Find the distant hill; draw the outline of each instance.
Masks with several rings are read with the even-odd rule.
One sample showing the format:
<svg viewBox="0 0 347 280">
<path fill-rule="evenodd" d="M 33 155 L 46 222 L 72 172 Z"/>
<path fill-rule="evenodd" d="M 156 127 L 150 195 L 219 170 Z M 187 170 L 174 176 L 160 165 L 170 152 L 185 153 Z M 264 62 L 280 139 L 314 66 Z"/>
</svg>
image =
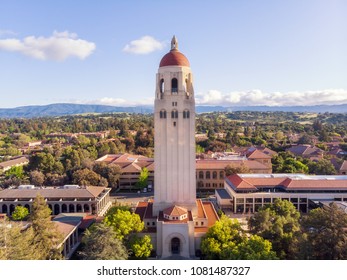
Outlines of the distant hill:
<svg viewBox="0 0 347 280">
<path fill-rule="evenodd" d="M 27 118 L 51 116 L 57 116 L 92 113 L 119 113 L 123 112 L 128 113 L 153 113 L 153 106 L 145 106 L 123 107 L 117 106 L 95 105 L 60 103 L 55 104 L 38 106 L 27 106 L 12 108 L 0 108 L 0 118 Z M 284 107 L 278 106 L 232 106 L 228 107 L 218 106 L 196 106 L 197 113 L 199 113 L 229 111 L 256 111 L 273 112 L 277 111 L 290 112 L 311 112 L 322 113 L 326 112 L 335 113 L 347 113 L 347 104 L 340 105 L 330 105 L 308 106 L 288 106 Z"/>
</svg>

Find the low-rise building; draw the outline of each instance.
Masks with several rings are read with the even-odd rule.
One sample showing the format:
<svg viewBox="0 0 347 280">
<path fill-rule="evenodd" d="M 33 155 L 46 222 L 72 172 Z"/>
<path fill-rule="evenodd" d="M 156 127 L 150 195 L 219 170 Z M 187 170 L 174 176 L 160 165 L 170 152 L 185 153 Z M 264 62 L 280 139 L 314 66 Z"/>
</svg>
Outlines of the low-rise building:
<svg viewBox="0 0 347 280">
<path fill-rule="evenodd" d="M 22 157 L 17 157 L 10 160 L 6 161 L 0 163 L 0 173 L 3 172 L 4 172 L 12 168 L 12 167 L 21 166 L 25 165 L 29 163 L 29 159 L 28 161 L 27 157 L 21 156 Z"/>
<path fill-rule="evenodd" d="M 313 161 L 317 161 L 321 159 L 323 159 L 324 151 L 321 149 L 317 147 L 304 144 L 306 145 L 295 145 L 285 150 L 292 153 L 296 156 L 298 156 L 309 159 Z"/>
<path fill-rule="evenodd" d="M 136 183 L 138 182 L 139 178 L 142 168 L 146 167 L 149 171 L 148 182 L 149 184 L 153 185 L 154 177 L 154 159 L 150 158 L 140 155 L 134 155 L 126 153 L 124 154 L 108 154 L 96 160 L 96 162 L 104 162 L 108 164 L 114 164 L 119 165 L 121 169 L 121 173 L 119 181 L 118 187 L 122 189 L 130 189 L 135 188 Z"/>
<path fill-rule="evenodd" d="M 17 206 L 24 206 L 31 212 L 33 201 L 39 195 L 43 196 L 52 212 L 53 215 L 57 215 L 61 213 L 72 213 L 79 212 L 90 213 L 96 215 L 103 216 L 112 205 L 109 195 L 111 188 L 90 186 L 83 187 L 72 185 L 67 185 L 60 187 L 48 187 L 20 186 L 17 188 L 7 189 L 0 191 L 0 213 L 6 213 L 9 217 Z"/>
<path fill-rule="evenodd" d="M 335 175 L 321 175 L 289 174 L 235 174 L 225 178 L 224 189 L 216 191 L 217 204 L 222 208 L 227 208 L 236 213 L 255 213 L 262 205 L 273 203 L 275 199 L 283 199 L 291 201 L 297 209 L 303 212 L 308 212 L 309 209 L 317 206 L 320 201 L 332 200 L 333 201 L 347 201 L 347 176 Z"/>
</svg>

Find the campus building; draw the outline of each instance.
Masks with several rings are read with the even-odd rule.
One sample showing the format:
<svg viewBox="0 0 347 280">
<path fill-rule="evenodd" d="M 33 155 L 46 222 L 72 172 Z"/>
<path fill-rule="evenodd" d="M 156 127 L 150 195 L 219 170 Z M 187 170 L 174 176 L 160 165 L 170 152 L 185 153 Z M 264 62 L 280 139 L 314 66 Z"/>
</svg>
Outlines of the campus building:
<svg viewBox="0 0 347 280">
<path fill-rule="evenodd" d="M 29 185 L 16 188 L 11 188 L 0 191 L 0 213 L 4 213 L 10 216 L 14 210 L 16 206 L 24 206 L 31 212 L 33 201 L 39 195 L 43 196 L 52 212 L 53 215 L 57 215 L 61 213 L 71 213 L 80 212 L 89 213 L 94 215 L 103 216 L 112 205 L 109 194 L 111 189 L 104 187 L 96 187 L 92 186 L 82 187 L 75 185 L 68 185 L 61 187 L 37 187 Z"/>
<path fill-rule="evenodd" d="M 226 177 L 223 189 L 216 190 L 217 204 L 222 208 L 229 209 L 234 213 L 254 213 L 263 205 L 273 203 L 275 199 L 290 200 L 299 211 L 306 213 L 312 208 L 318 207 L 320 203 L 326 201 L 347 201 L 347 176 L 335 175 L 316 175 L 294 174 L 237 174 Z"/>
</svg>

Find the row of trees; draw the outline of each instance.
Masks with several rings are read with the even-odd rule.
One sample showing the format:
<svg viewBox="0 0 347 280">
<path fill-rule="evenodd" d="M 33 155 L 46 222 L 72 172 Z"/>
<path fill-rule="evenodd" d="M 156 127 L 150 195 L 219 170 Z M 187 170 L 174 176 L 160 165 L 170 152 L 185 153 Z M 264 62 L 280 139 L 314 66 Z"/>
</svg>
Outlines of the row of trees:
<svg viewBox="0 0 347 280">
<path fill-rule="evenodd" d="M 273 204 L 267 205 L 262 208 L 249 219 L 249 232 L 247 235 L 236 220 L 232 220 L 224 216 L 211 228 L 203 239 L 201 247 L 203 255 L 209 259 L 305 259 L 332 260 L 347 259 L 347 214 L 333 203 L 328 207 L 313 209 L 308 214 L 301 216 L 291 202 L 284 200 L 276 200 Z"/>
</svg>

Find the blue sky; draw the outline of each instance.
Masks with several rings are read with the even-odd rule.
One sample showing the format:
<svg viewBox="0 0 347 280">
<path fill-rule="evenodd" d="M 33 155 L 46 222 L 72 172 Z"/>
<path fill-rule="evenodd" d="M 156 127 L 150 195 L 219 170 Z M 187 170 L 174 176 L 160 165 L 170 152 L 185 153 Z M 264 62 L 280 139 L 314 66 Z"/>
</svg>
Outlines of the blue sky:
<svg viewBox="0 0 347 280">
<path fill-rule="evenodd" d="M 175 33 L 179 42 L 179 48 L 189 59 L 195 80 L 195 90 L 197 105 L 306 105 L 347 103 L 347 0 L 306 0 L 270 1 L 244 0 L 186 1 L 182 0 L 168 1 L 133 0 L 121 1 L 37 1 L 0 0 L 0 108 L 68 102 L 77 103 L 119 105 L 153 104 L 155 77 L 161 57 L 169 51 L 171 38 Z"/>
</svg>

